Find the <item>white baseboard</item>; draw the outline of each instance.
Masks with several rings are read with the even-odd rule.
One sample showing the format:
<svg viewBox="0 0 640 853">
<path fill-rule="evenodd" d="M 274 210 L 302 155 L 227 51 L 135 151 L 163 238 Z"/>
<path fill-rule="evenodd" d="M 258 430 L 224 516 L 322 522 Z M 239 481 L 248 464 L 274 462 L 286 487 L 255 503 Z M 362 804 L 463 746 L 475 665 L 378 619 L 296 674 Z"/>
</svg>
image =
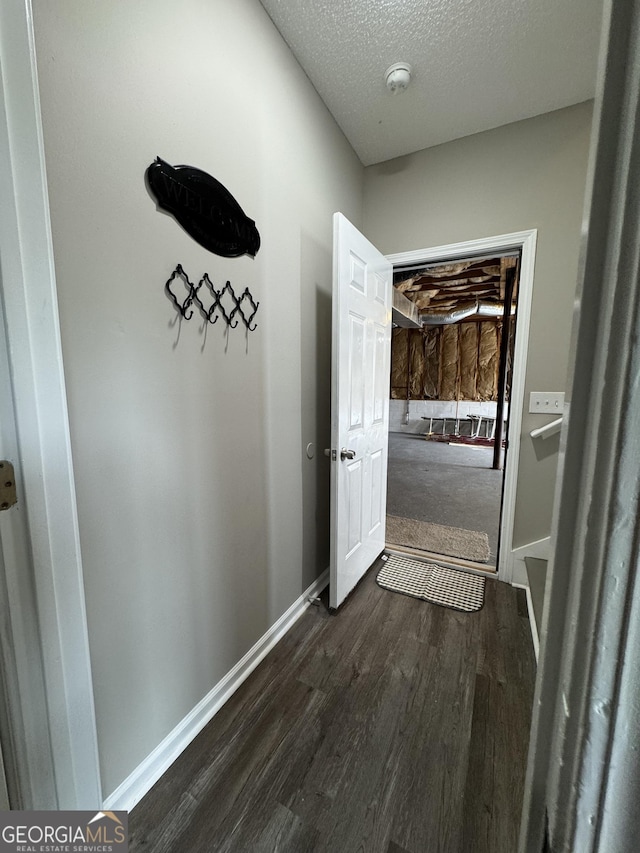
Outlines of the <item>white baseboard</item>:
<svg viewBox="0 0 640 853">
<path fill-rule="evenodd" d="M 105 801 L 103 807 L 108 810 L 131 810 L 143 797 L 258 665 L 268 653 L 301 616 L 309 605 L 308 598 L 317 596 L 329 583 L 329 573 L 328 568 L 288 609 L 245 655 L 192 710 Z"/>
<path fill-rule="evenodd" d="M 539 633 L 534 614 L 525 561 L 525 557 L 531 557 L 548 560 L 550 556 L 550 536 L 530 543 L 511 551 L 512 569 L 512 586 L 526 589 L 527 604 L 533 644 L 537 662 L 539 654 Z"/>
<path fill-rule="evenodd" d="M 530 589 L 528 583 L 514 583 L 511 584 L 515 587 L 524 589 L 526 593 L 527 606 L 533 644 L 536 661 L 538 663 L 539 655 L 539 636 L 538 627 L 535 618 L 532 599 Z"/>
<path fill-rule="evenodd" d="M 508 556 L 509 561 L 510 583 L 515 586 L 528 587 L 528 581 L 524 559 L 526 557 L 531 557 L 548 560 L 550 556 L 550 537 L 547 537 L 531 542 L 512 550 Z"/>
</svg>

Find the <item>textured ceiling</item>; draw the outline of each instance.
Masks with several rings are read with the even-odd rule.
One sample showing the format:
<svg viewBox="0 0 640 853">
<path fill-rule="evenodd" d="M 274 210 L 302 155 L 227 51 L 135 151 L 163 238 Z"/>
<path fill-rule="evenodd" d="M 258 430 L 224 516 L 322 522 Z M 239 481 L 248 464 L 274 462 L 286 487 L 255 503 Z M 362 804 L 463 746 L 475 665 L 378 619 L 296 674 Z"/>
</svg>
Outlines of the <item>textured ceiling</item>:
<svg viewBox="0 0 640 853">
<path fill-rule="evenodd" d="M 260 0 L 365 166 L 438 144 L 591 99 L 594 93 L 603 0 Z M 384 71 L 396 61 L 409 61 L 413 70 L 412 83 L 406 93 L 391 95 L 384 86 Z"/>
</svg>

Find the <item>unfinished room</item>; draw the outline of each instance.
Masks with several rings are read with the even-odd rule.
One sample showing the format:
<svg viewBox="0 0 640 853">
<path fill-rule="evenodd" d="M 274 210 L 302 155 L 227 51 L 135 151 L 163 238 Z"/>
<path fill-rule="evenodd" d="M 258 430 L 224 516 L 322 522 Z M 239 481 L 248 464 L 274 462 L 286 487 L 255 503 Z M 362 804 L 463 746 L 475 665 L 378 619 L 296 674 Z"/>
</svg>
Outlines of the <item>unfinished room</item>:
<svg viewBox="0 0 640 853">
<path fill-rule="evenodd" d="M 394 299 L 391 362 L 387 520 L 387 545 L 452 558 L 462 567 L 495 572 L 497 562 L 504 469 L 506 462 L 510 391 L 517 320 L 519 255 L 480 257 L 394 269 Z"/>
</svg>

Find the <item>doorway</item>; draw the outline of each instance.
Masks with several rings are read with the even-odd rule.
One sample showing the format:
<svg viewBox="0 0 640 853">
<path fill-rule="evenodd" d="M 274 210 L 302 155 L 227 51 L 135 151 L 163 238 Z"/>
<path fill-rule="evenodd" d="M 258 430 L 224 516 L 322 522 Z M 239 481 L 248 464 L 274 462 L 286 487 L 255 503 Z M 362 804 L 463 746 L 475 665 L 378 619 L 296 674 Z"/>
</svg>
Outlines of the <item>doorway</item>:
<svg viewBox="0 0 640 853">
<path fill-rule="evenodd" d="M 472 571 L 493 572 L 510 583 L 513 571 L 513 519 L 535 250 L 536 231 L 530 231 L 388 256 L 394 267 L 394 286 L 423 314 L 411 328 L 396 327 L 391 382 L 388 517 L 396 510 L 400 516 L 444 528 L 443 536 L 461 531 L 463 550 L 437 549 L 432 553 L 447 554 L 443 561 Z M 422 318 L 436 321 L 423 327 Z"/>
<path fill-rule="evenodd" d="M 391 361 L 387 543 L 401 548 L 436 554 L 449 560 L 471 563 L 480 571 L 496 572 L 500 517 L 513 354 L 517 317 L 519 251 L 504 255 L 461 258 L 457 260 L 394 267 L 394 287 L 397 292 Z M 414 327 L 413 305 L 418 310 L 418 328 Z M 407 318 L 400 311 L 405 305 L 409 310 Z"/>
</svg>

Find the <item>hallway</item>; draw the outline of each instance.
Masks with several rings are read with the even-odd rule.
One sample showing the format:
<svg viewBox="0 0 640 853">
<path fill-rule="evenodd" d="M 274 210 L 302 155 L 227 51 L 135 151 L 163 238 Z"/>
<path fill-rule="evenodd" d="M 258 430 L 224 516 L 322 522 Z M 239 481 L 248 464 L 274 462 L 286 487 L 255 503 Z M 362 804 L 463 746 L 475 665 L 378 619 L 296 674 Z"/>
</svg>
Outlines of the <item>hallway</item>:
<svg viewBox="0 0 640 853">
<path fill-rule="evenodd" d="M 374 581 L 379 567 L 375 565 L 338 613 L 330 616 L 324 605 L 310 608 L 130 815 L 131 853 L 203 853 L 215 850 L 242 853 L 511 853 L 516 849 L 532 704 L 535 667 L 524 593 L 499 582 L 487 579 L 485 606 L 477 613 L 463 614 L 383 590 Z"/>
</svg>

